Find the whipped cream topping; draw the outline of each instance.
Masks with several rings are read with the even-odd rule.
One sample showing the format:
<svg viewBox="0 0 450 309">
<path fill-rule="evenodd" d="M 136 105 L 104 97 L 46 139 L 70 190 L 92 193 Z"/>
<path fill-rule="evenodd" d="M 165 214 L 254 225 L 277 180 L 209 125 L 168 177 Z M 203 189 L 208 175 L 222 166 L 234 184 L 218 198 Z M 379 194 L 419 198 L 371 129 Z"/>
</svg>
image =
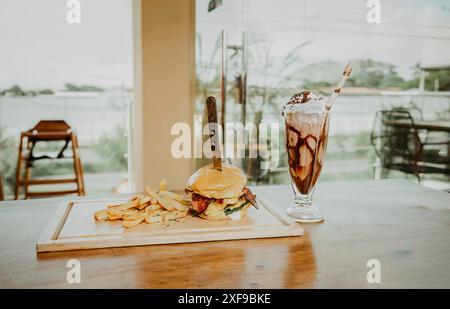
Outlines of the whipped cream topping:
<svg viewBox="0 0 450 309">
<path fill-rule="evenodd" d="M 321 114 L 325 112 L 325 107 L 326 103 L 325 99 L 324 99 L 313 94 L 309 93 L 309 91 L 304 91 L 297 94 L 292 97 L 282 108 L 282 115 L 285 116 L 290 113 L 297 112 L 308 114 Z"/>
</svg>

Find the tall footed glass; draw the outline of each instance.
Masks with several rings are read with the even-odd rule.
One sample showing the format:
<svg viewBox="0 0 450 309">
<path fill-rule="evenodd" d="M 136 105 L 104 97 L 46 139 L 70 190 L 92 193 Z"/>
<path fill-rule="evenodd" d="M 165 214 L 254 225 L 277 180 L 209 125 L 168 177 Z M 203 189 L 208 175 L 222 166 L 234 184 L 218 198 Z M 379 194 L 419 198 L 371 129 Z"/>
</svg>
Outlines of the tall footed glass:
<svg viewBox="0 0 450 309">
<path fill-rule="evenodd" d="M 313 202 L 312 198 L 316 184 L 321 172 L 324 162 L 328 139 L 329 113 L 325 108 L 325 103 L 323 99 L 317 98 L 308 98 L 306 94 L 305 98 L 297 99 L 298 103 L 291 103 L 295 96 L 291 100 L 283 109 L 283 114 L 285 118 L 286 138 L 286 146 L 289 170 L 293 190 L 295 195 L 293 204 L 287 208 L 286 213 L 297 221 L 302 222 L 321 222 L 324 218 L 319 209 Z"/>
</svg>

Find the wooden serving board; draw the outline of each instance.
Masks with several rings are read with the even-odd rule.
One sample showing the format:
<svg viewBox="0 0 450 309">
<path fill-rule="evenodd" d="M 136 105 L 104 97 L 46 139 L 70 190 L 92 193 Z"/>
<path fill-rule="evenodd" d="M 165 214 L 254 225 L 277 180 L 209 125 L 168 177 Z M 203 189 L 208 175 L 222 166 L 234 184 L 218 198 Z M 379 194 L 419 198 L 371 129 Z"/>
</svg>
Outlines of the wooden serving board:
<svg viewBox="0 0 450 309">
<path fill-rule="evenodd" d="M 292 236 L 299 236 L 303 234 L 303 229 L 299 224 L 292 220 L 280 210 L 258 200 L 261 209 L 249 208 L 247 217 L 239 221 L 230 220 L 216 221 L 210 221 L 195 217 L 189 215 L 176 221 L 170 221 L 166 223 L 154 224 L 143 223 L 131 228 L 123 228 L 120 221 L 95 222 L 93 215 L 95 211 L 103 209 L 109 205 L 123 202 L 127 199 L 111 199 L 107 200 L 86 200 L 66 201 L 61 204 L 44 232 L 38 241 L 36 246 L 38 252 L 88 249 L 132 246 L 164 244 L 244 239 Z"/>
</svg>

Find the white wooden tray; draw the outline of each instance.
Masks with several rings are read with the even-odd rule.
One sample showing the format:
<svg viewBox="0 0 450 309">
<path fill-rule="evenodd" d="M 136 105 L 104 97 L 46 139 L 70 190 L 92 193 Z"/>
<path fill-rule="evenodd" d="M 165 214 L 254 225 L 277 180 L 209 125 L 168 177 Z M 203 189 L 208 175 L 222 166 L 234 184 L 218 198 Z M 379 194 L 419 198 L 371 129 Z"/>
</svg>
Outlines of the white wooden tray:
<svg viewBox="0 0 450 309">
<path fill-rule="evenodd" d="M 163 224 L 147 224 L 143 223 L 128 229 L 123 227 L 119 221 L 95 222 L 93 215 L 95 211 L 106 208 L 107 205 L 123 202 L 126 199 L 92 200 L 87 200 L 66 201 L 59 206 L 54 216 L 36 244 L 38 252 L 102 248 L 147 245 L 197 242 L 227 240 L 292 236 L 299 236 L 303 234 L 303 230 L 301 226 L 286 215 L 281 211 L 258 199 L 260 209 L 258 210 L 253 207 L 249 208 L 247 217 L 240 221 L 229 220 L 219 221 L 209 221 L 190 216 Z"/>
</svg>

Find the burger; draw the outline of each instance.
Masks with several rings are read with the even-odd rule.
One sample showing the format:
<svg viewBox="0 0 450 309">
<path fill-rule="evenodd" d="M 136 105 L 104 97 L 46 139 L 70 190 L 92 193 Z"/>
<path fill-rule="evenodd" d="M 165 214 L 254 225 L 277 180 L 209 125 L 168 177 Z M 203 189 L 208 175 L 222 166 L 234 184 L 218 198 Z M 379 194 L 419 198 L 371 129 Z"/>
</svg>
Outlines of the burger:
<svg viewBox="0 0 450 309">
<path fill-rule="evenodd" d="M 226 164 L 222 164 L 221 170 L 215 169 L 212 164 L 203 167 L 196 171 L 188 180 L 188 185 L 185 190 L 190 200 L 189 206 L 193 214 L 201 218 L 209 220 L 240 220 L 246 216 L 248 208 L 252 205 L 258 207 L 254 196 L 246 186 L 247 182 L 247 178 L 239 168 Z"/>
</svg>

